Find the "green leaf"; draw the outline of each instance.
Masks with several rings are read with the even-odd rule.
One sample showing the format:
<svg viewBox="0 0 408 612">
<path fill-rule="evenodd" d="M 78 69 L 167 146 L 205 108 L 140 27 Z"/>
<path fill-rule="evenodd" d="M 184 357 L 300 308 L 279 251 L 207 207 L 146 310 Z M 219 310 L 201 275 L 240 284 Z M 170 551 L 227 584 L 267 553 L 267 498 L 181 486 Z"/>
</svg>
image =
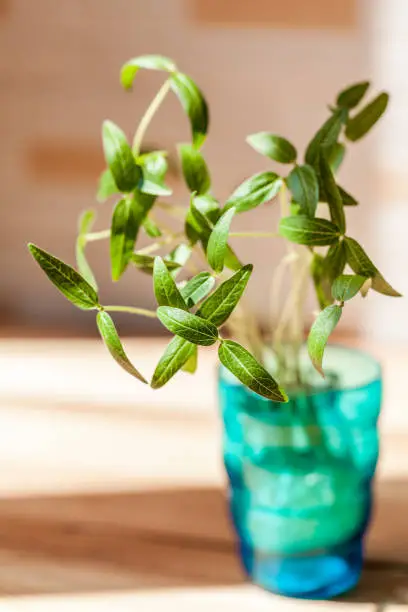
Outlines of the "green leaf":
<svg viewBox="0 0 408 612">
<path fill-rule="evenodd" d="M 346 147 L 341 143 L 337 142 L 332 145 L 324 148 L 325 152 L 326 158 L 333 173 L 335 174 L 338 170 L 343 162 L 346 151 Z"/>
<path fill-rule="evenodd" d="M 359 275 L 339 275 L 334 281 L 332 288 L 332 294 L 335 300 L 342 302 L 352 299 L 361 289 L 365 282 L 366 282 L 367 278 Z"/>
<path fill-rule="evenodd" d="M 196 345 L 178 336 L 175 336 L 166 347 L 165 351 L 156 367 L 152 378 L 151 385 L 152 389 L 157 389 L 163 386 L 182 368 L 189 362 L 190 358 L 196 354 L 197 349 Z"/>
<path fill-rule="evenodd" d="M 222 213 L 219 202 L 212 196 L 208 194 L 202 195 L 194 195 L 193 200 L 195 208 L 207 219 L 213 224 L 217 222 Z"/>
<path fill-rule="evenodd" d="M 228 243 L 229 232 L 232 219 L 235 213 L 235 209 L 233 206 L 223 214 L 217 222 L 213 229 L 209 238 L 206 252 L 208 261 L 210 265 L 215 272 L 220 273 L 223 269 Z"/>
<path fill-rule="evenodd" d="M 338 106 L 344 108 L 351 109 L 357 106 L 360 102 L 366 93 L 370 85 L 368 81 L 352 85 L 341 91 L 338 96 L 336 102 Z"/>
<path fill-rule="evenodd" d="M 194 306 L 205 297 L 207 296 L 214 286 L 216 280 L 207 272 L 201 272 L 187 282 L 181 290 L 181 294 L 187 305 L 190 308 Z"/>
<path fill-rule="evenodd" d="M 198 349 L 197 345 L 194 345 L 194 351 L 193 353 L 186 362 L 182 368 L 183 371 L 191 374 L 194 374 L 197 369 L 198 359 Z"/>
<path fill-rule="evenodd" d="M 132 89 L 133 82 L 138 70 L 142 68 L 152 70 L 159 70 L 169 72 L 173 72 L 177 70 L 176 66 L 172 60 L 166 57 L 159 55 L 144 55 L 131 59 L 124 64 L 121 69 L 120 80 L 123 87 L 128 90 Z"/>
<path fill-rule="evenodd" d="M 341 317 L 342 311 L 342 307 L 337 305 L 330 305 L 322 311 L 319 314 L 313 324 L 308 337 L 308 351 L 312 362 L 317 371 L 324 377 L 322 366 L 324 351 L 329 337 L 337 325 Z"/>
<path fill-rule="evenodd" d="M 78 307 L 85 310 L 94 309 L 99 307 L 99 299 L 96 291 L 77 271 L 52 255 L 29 242 L 28 247 L 32 255 L 49 279 L 65 297 Z"/>
<path fill-rule="evenodd" d="M 233 271 L 237 271 L 242 267 L 242 263 L 237 256 L 234 250 L 228 245 L 227 246 L 224 262 L 225 266 L 229 269 Z"/>
<path fill-rule="evenodd" d="M 281 219 L 279 225 L 279 232 L 282 236 L 295 243 L 312 246 L 321 246 L 330 245 L 338 241 L 340 234 L 339 229 L 331 222 L 325 219 L 318 218 L 310 219 L 304 216 L 297 216 L 293 217 L 286 217 Z"/>
<path fill-rule="evenodd" d="M 157 303 L 161 306 L 171 306 L 185 310 L 187 310 L 187 305 L 182 296 L 174 280 L 161 257 L 157 256 L 155 259 L 153 272 L 154 290 Z"/>
<path fill-rule="evenodd" d="M 325 266 L 329 280 L 332 282 L 337 276 L 341 275 L 346 265 L 346 260 L 345 241 L 340 241 L 330 246 L 325 257 Z"/>
<path fill-rule="evenodd" d="M 154 238 L 161 237 L 162 233 L 159 227 L 151 218 L 147 217 L 143 221 L 142 225 L 145 232 L 149 237 Z"/>
<path fill-rule="evenodd" d="M 76 259 L 78 271 L 85 280 L 97 291 L 98 291 L 97 283 L 90 266 L 86 258 L 85 249 L 87 242 L 86 234 L 90 232 L 95 219 L 96 214 L 94 210 L 87 210 L 82 213 L 79 220 L 78 235 L 76 242 Z"/>
<path fill-rule="evenodd" d="M 174 248 L 166 257 L 165 255 L 164 261 L 178 265 L 178 267 L 172 270 L 171 273 L 174 279 L 178 274 L 182 268 L 187 262 L 191 256 L 192 252 L 192 247 L 186 244 L 182 243 Z M 165 264 L 168 265 L 168 263 Z"/>
<path fill-rule="evenodd" d="M 140 224 L 135 200 L 132 198 L 124 198 L 117 203 L 112 217 L 110 245 L 111 271 L 113 280 L 117 282 L 125 270 L 131 258 Z"/>
<path fill-rule="evenodd" d="M 136 188 L 142 176 L 141 168 L 137 165 L 130 146 L 123 131 L 117 125 L 110 121 L 106 120 L 103 124 L 102 130 L 103 146 L 105 158 L 119 191 L 124 192 L 129 192 Z"/>
<path fill-rule="evenodd" d="M 343 206 L 357 206 L 359 202 L 344 189 L 341 186 L 337 185 L 338 189 L 343 202 Z"/>
<path fill-rule="evenodd" d="M 143 182 L 140 188 L 141 191 L 150 195 L 163 196 L 172 195 L 172 190 L 164 182 L 168 166 L 167 164 L 166 157 L 167 153 L 164 151 L 154 151 L 138 156 L 137 163 L 141 166 L 143 174 Z"/>
<path fill-rule="evenodd" d="M 210 346 L 216 342 L 218 338 L 218 332 L 217 328 L 214 324 L 184 310 L 167 306 L 159 306 L 157 313 L 159 319 L 166 328 L 171 332 L 195 344 L 206 346 Z"/>
<path fill-rule="evenodd" d="M 252 209 L 264 203 L 273 199 L 278 193 L 282 185 L 282 180 L 275 172 L 262 172 L 251 177 L 243 182 L 233 193 L 229 198 L 225 205 L 225 209 L 235 207 L 238 213 L 244 212 Z"/>
<path fill-rule="evenodd" d="M 99 203 L 103 203 L 111 196 L 120 192 L 116 184 L 112 174 L 110 170 L 106 169 L 99 178 L 98 189 L 96 198 Z"/>
<path fill-rule="evenodd" d="M 288 399 L 285 393 L 269 373 L 246 349 L 234 341 L 226 340 L 221 342 L 218 352 L 219 358 L 222 364 L 233 374 L 237 377 L 240 382 L 256 393 L 273 401 L 278 402 L 287 402 Z"/>
<path fill-rule="evenodd" d="M 401 294 L 394 289 L 383 277 L 371 260 L 369 258 L 359 243 L 352 238 L 346 237 L 344 241 L 345 245 L 347 262 L 355 273 L 361 276 L 372 278 L 372 289 L 382 294 L 394 297 L 401 297 Z"/>
<path fill-rule="evenodd" d="M 200 152 L 193 146 L 189 144 L 179 144 L 179 153 L 181 160 L 183 173 L 186 184 L 191 192 L 195 192 L 199 195 L 208 192 L 211 186 L 211 181 L 208 168 L 204 158 Z"/>
<path fill-rule="evenodd" d="M 322 256 L 320 254 L 314 253 L 310 268 L 315 289 L 320 308 L 323 309 L 333 303 L 333 300 L 331 292 L 331 283 L 329 271 L 327 266 L 326 259 Z"/>
<path fill-rule="evenodd" d="M 356 115 L 348 120 L 345 132 L 346 137 L 351 141 L 356 141 L 362 138 L 374 126 L 384 113 L 388 105 L 389 99 L 389 95 L 384 92 L 378 96 L 369 104 L 365 107 Z"/>
<path fill-rule="evenodd" d="M 248 136 L 246 140 L 251 147 L 261 154 L 266 156 L 278 162 L 286 164 L 295 162 L 297 157 L 297 152 L 294 146 L 289 141 L 282 137 L 266 132 L 260 132 Z"/>
<path fill-rule="evenodd" d="M 153 256 L 142 254 L 137 253 L 133 253 L 130 261 L 140 270 L 148 274 L 152 275 L 154 266 L 155 257 Z M 171 261 L 165 259 L 164 262 L 168 270 L 172 273 L 179 271 L 180 267 L 181 267 L 179 263 Z"/>
<path fill-rule="evenodd" d="M 306 151 L 305 160 L 307 164 L 314 166 L 319 162 L 320 148 L 334 145 L 337 141 L 343 125 L 347 118 L 347 111 L 343 109 L 339 109 L 326 121 L 316 134 L 308 146 Z"/>
<path fill-rule="evenodd" d="M 198 316 L 203 318 L 219 327 L 227 320 L 239 301 L 247 285 L 253 269 L 253 265 L 249 264 L 243 267 L 230 278 L 219 285 L 217 289 L 202 303 L 197 313 Z"/>
<path fill-rule="evenodd" d="M 294 198 L 304 214 L 309 217 L 314 219 L 319 198 L 319 183 L 314 169 L 308 165 L 304 165 L 302 166 L 296 166 L 290 173 L 286 180 L 286 182 Z"/>
<path fill-rule="evenodd" d="M 342 198 L 331 170 L 328 162 L 325 157 L 323 151 L 320 156 L 320 162 L 319 166 L 321 183 L 322 183 L 326 199 L 329 206 L 331 220 L 339 229 L 342 234 L 344 234 L 346 224 Z"/>
<path fill-rule="evenodd" d="M 97 323 L 98 329 L 103 340 L 111 355 L 120 366 L 130 374 L 144 383 L 148 383 L 142 375 L 134 366 L 130 361 L 125 352 L 122 345 L 113 321 L 107 312 L 102 311 L 97 313 Z"/>
<path fill-rule="evenodd" d="M 178 72 L 172 74 L 170 78 L 171 87 L 179 99 L 190 121 L 194 146 L 200 148 L 204 141 L 208 130 L 209 118 L 207 103 L 201 91 L 190 77 L 182 73 Z"/>
</svg>

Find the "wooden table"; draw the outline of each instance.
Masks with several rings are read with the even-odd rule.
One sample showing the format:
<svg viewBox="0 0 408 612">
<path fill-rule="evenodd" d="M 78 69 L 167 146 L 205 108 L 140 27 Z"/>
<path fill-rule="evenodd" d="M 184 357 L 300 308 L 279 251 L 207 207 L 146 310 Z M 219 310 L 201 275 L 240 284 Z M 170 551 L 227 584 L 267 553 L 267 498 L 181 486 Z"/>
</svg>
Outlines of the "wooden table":
<svg viewBox="0 0 408 612">
<path fill-rule="evenodd" d="M 368 545 L 369 559 L 361 587 L 348 597 L 331 603 L 299 602 L 273 596 L 247 584 L 234 553 L 233 537 L 226 515 L 223 493 L 224 476 L 220 455 L 220 424 L 217 416 L 214 369 L 215 355 L 211 349 L 201 351 L 199 371 L 195 378 L 181 373 L 164 390 L 154 392 L 123 373 L 96 340 L 0 340 L 0 570 L 0 612 L 149 612 L 153 610 L 176 610 L 180 612 L 334 610 L 341 612 L 408 609 L 408 401 L 404 392 L 408 371 L 408 350 L 392 347 L 376 351 L 384 357 L 386 389 L 383 419 L 383 450 L 377 486 L 378 506 Z M 131 340 L 126 343 L 129 354 L 145 374 L 150 375 L 165 343 L 160 340 Z"/>
</svg>

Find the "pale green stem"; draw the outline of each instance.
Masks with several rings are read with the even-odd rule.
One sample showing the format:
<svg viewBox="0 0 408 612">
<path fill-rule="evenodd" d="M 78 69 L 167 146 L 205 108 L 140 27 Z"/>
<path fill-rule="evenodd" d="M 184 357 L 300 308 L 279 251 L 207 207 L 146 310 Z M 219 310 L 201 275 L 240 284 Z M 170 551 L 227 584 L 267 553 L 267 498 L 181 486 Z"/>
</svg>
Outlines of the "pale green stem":
<svg viewBox="0 0 408 612">
<path fill-rule="evenodd" d="M 89 233 L 85 235 L 87 242 L 89 242 L 96 241 L 108 238 L 110 237 L 111 232 L 110 228 L 106 230 L 101 230 L 103 231 Z"/>
<path fill-rule="evenodd" d="M 166 80 L 159 90 L 147 109 L 140 122 L 135 134 L 132 147 L 134 155 L 138 156 L 140 152 L 140 147 L 146 131 L 153 117 L 164 100 L 171 87 L 171 80 Z"/>
<path fill-rule="evenodd" d="M 272 238 L 281 237 L 279 233 L 273 232 L 231 232 L 230 234 L 229 232 L 229 237 L 234 238 L 242 237 L 244 238 L 248 237 L 249 238 Z"/>
<path fill-rule="evenodd" d="M 142 254 L 146 255 L 156 251 L 165 245 L 168 245 L 178 240 L 184 236 L 182 232 L 176 234 L 172 234 L 161 239 L 156 242 L 138 250 L 136 254 Z"/>
<path fill-rule="evenodd" d="M 156 312 L 148 310 L 143 308 L 123 306 L 115 306 L 110 305 L 108 306 L 103 306 L 103 311 L 114 312 L 125 312 L 133 314 L 137 314 L 151 318 L 157 318 Z"/>
</svg>

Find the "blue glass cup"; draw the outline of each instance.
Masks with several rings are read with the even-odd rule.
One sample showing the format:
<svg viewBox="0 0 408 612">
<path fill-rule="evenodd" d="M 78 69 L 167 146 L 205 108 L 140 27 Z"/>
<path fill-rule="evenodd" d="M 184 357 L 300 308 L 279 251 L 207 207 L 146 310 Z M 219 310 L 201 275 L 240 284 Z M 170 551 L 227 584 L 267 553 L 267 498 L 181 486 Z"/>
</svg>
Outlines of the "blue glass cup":
<svg viewBox="0 0 408 612">
<path fill-rule="evenodd" d="M 327 347 L 325 355 L 325 371 L 332 374 L 324 381 L 314 372 L 306 356 L 302 357 L 303 379 L 311 382 L 310 391 L 289 392 L 290 401 L 286 404 L 274 403 L 251 392 L 223 367 L 219 372 L 219 390 L 221 410 L 224 423 L 224 460 L 229 482 L 231 516 L 236 532 L 243 566 L 253 582 L 275 593 L 298 598 L 325 599 L 344 593 L 356 585 L 360 577 L 363 561 L 364 536 L 370 520 L 372 501 L 372 483 L 379 452 L 377 424 L 381 404 L 382 386 L 380 365 L 371 357 L 361 352 L 334 345 Z"/>
</svg>

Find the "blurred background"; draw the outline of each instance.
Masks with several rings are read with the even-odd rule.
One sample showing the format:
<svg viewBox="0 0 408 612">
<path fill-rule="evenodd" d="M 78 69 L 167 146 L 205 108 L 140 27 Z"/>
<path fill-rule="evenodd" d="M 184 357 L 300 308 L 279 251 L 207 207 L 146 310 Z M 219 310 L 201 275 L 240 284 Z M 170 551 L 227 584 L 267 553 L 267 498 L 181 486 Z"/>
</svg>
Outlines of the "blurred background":
<svg viewBox="0 0 408 612">
<path fill-rule="evenodd" d="M 129 95 L 119 86 L 119 67 L 131 57 L 155 52 L 170 57 L 201 86 L 211 108 L 211 126 L 204 150 L 212 175 L 215 195 L 223 202 L 243 179 L 274 166 L 244 143 L 246 135 L 263 130 L 283 135 L 302 149 L 327 117 L 327 106 L 344 86 L 370 78 L 372 96 L 385 88 L 392 98 L 386 117 L 362 142 L 350 147 L 339 182 L 362 203 L 349 212 L 349 234 L 360 241 L 388 281 L 404 294 L 408 294 L 408 143 L 408 0 L 57 0 L 0 0 L 0 211 L 0 468 L 0 612 L 79 612 L 178 610 L 268 610 L 316 609 L 316 605 L 274 599 L 246 585 L 234 551 L 233 537 L 225 506 L 225 478 L 220 456 L 221 429 L 216 400 L 215 351 L 200 348 L 199 368 L 194 378 L 183 373 L 158 393 L 125 374 L 109 357 L 97 337 L 94 315 L 77 310 L 57 292 L 28 254 L 26 244 L 29 240 L 74 265 L 78 213 L 93 206 L 98 212 L 97 229 L 107 229 L 112 206 L 96 204 L 97 179 L 104 166 L 100 133 L 103 119 L 115 120 L 131 138 L 141 116 L 162 82 L 162 74 L 141 70 Z M 377 513 L 368 544 L 369 559 L 361 590 L 333 608 L 385 610 L 385 602 L 408 604 L 407 460 L 408 412 L 405 408 L 408 328 L 406 300 L 393 300 L 372 292 L 367 300 L 354 300 L 347 308 L 342 330 L 384 362 L 385 398 Z M 88 244 L 87 254 L 98 279 L 103 303 L 153 307 L 152 278 L 130 268 L 116 286 L 110 280 L 108 241 Z M 238 240 L 233 244 L 243 262 L 256 264 L 247 295 L 262 324 L 268 323 L 267 283 L 282 253 L 276 240 Z M 164 333 L 156 321 L 127 315 L 115 318 L 124 335 L 139 336 L 124 343 L 140 371 L 149 376 L 163 351 L 167 339 L 139 337 Z M 176 143 L 190 140 L 189 126 L 177 100 L 170 94 L 147 132 L 145 148 L 168 149 L 176 163 Z M 278 209 L 273 203 L 234 221 L 234 230 L 275 231 Z M 169 180 L 175 203 L 187 204 L 187 194 L 175 165 Z M 320 611 L 332 609 L 332 604 L 321 604 Z"/>
<path fill-rule="evenodd" d="M 246 134 L 262 130 L 282 134 L 302 148 L 327 116 L 327 106 L 343 86 L 359 80 L 372 79 L 372 95 L 382 88 L 391 92 L 391 104 L 385 118 L 366 139 L 349 148 L 340 181 L 362 204 L 350 212 L 350 233 L 363 244 L 385 277 L 403 293 L 408 291 L 407 275 L 408 243 L 404 237 L 408 218 L 407 143 L 408 128 L 406 71 L 408 60 L 408 7 L 405 0 L 344 0 L 335 3 L 324 0 L 255 0 L 237 3 L 233 0 L 150 0 L 147 4 L 134 0 L 35 0 L 0 0 L 1 149 L 0 184 L 1 228 L 0 313 L 3 326 L 16 330 L 45 328 L 61 333 L 94 333 L 93 320 L 75 309 L 56 292 L 27 254 L 26 243 L 31 240 L 73 265 L 77 217 L 83 208 L 98 207 L 100 229 L 107 227 L 111 205 L 99 206 L 95 200 L 97 178 L 104 166 L 100 135 L 101 122 L 107 117 L 119 123 L 130 138 L 143 112 L 162 81 L 160 73 L 140 72 L 132 94 L 125 94 L 118 83 L 119 68 L 126 59 L 149 52 L 168 55 L 201 86 L 211 107 L 210 133 L 204 149 L 213 177 L 215 195 L 223 201 L 244 178 L 272 166 L 245 143 Z M 343 320 L 346 330 L 394 340 L 408 340 L 404 300 L 391 300 L 373 293 L 365 303 L 355 300 Z M 90 244 L 88 254 L 99 281 L 105 303 L 123 303 L 153 306 L 151 279 L 130 269 L 115 287 L 109 281 L 108 244 Z M 248 295 L 262 322 L 267 320 L 266 283 L 279 258 L 279 246 L 271 240 L 241 240 L 235 245 L 244 262 L 252 261 L 256 266 Z M 189 139 L 189 127 L 177 100 L 170 94 L 148 131 L 145 146 L 171 150 L 176 160 L 175 143 Z M 275 220 L 269 206 L 237 220 L 235 228 L 274 230 Z M 138 318 L 123 317 L 122 330 L 137 333 L 160 333 L 160 325 Z M 177 174 L 170 179 L 174 190 L 173 200 L 185 204 L 187 195 Z"/>
</svg>

